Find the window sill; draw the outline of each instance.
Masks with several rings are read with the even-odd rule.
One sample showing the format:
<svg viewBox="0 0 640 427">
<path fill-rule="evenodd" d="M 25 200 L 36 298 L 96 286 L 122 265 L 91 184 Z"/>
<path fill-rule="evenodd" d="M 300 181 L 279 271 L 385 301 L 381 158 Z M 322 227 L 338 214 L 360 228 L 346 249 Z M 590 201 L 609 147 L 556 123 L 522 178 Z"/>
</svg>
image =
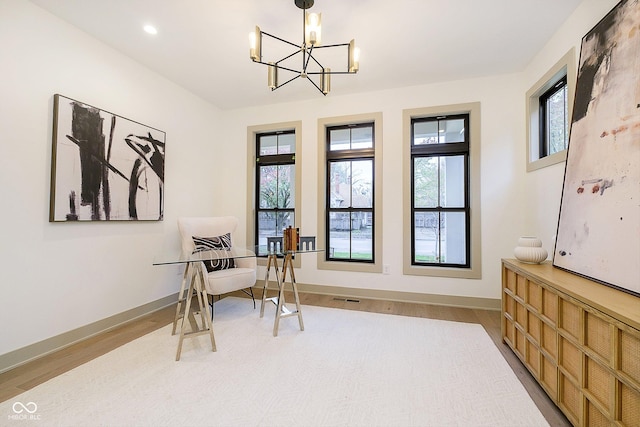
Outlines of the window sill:
<svg viewBox="0 0 640 427">
<path fill-rule="evenodd" d="M 527 172 L 529 172 L 544 168 L 550 166 L 554 164 L 561 163 L 566 161 L 567 154 L 567 150 L 564 150 L 542 158 L 537 160 L 531 161 L 527 163 Z"/>
<path fill-rule="evenodd" d="M 454 278 L 477 279 L 482 279 L 481 270 L 479 267 L 463 268 L 441 267 L 418 266 L 405 263 L 403 270 L 403 274 L 407 275 L 420 276 L 443 277 Z"/>
</svg>

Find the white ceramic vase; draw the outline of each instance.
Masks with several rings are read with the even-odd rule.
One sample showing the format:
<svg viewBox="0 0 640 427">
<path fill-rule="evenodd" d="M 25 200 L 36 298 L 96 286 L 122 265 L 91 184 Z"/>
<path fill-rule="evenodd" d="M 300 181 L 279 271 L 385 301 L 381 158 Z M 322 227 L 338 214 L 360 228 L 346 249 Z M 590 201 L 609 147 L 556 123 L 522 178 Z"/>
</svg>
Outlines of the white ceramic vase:
<svg viewBox="0 0 640 427">
<path fill-rule="evenodd" d="M 514 250 L 514 254 L 517 259 L 523 262 L 537 264 L 547 259 L 548 253 L 542 246 L 542 241 L 536 237 L 520 237 L 518 240 L 518 245 Z"/>
</svg>

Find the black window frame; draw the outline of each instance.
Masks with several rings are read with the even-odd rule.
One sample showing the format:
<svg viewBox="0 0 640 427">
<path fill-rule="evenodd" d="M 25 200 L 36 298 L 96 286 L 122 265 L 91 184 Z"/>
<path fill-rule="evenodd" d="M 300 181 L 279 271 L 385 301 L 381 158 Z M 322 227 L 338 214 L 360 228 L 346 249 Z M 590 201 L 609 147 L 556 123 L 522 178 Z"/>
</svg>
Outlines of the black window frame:
<svg viewBox="0 0 640 427">
<path fill-rule="evenodd" d="M 280 212 L 289 212 L 292 219 L 292 225 L 295 229 L 295 202 L 293 208 L 261 208 L 260 203 L 261 185 L 260 187 L 261 166 L 275 166 L 296 165 L 296 153 L 277 154 L 267 155 L 260 155 L 261 142 L 261 138 L 284 135 L 295 135 L 295 129 L 283 130 L 277 131 L 256 133 L 255 142 L 256 163 L 255 184 L 255 201 L 254 199 L 256 213 L 254 219 L 254 240 L 256 248 L 256 257 L 267 258 L 268 253 L 260 253 L 259 249 L 259 232 L 260 234 L 259 221 L 261 212 L 274 212 L 276 215 Z M 276 235 L 282 235 L 282 233 L 278 234 L 276 229 Z"/>
<path fill-rule="evenodd" d="M 554 95 L 562 90 L 568 91 L 567 76 L 565 75 L 559 79 L 548 89 L 538 97 L 539 107 L 539 117 L 538 121 L 539 125 L 539 159 L 546 157 L 555 153 L 550 153 L 550 143 L 549 134 L 550 132 L 548 118 L 548 102 Z M 565 95 L 565 116 L 565 138 L 564 145 L 566 150 L 568 143 L 568 132 L 569 124 L 568 122 L 570 119 L 567 114 L 568 108 L 568 94 Z"/>
<path fill-rule="evenodd" d="M 416 266 L 471 269 L 471 227 L 470 172 L 470 113 L 460 114 L 442 115 L 411 118 L 410 165 L 411 186 L 410 190 L 411 202 L 411 265 Z M 451 212 L 463 212 L 465 219 L 465 264 L 455 263 L 416 261 L 415 244 L 416 240 L 415 233 L 415 218 L 417 212 L 435 212 L 439 214 Z M 424 208 L 425 207 L 415 208 L 415 158 L 423 158 L 453 156 L 459 156 L 462 155 L 464 160 L 464 207 L 444 207 L 440 206 Z M 415 123 L 464 119 L 464 142 L 429 144 L 415 144 Z M 439 220 L 438 228 L 441 222 Z"/>
<path fill-rule="evenodd" d="M 371 214 L 372 252 L 371 260 L 354 258 L 350 247 L 350 258 L 339 258 L 333 257 L 331 251 L 325 251 L 325 260 L 329 262 L 343 262 L 354 263 L 375 264 L 376 257 L 375 242 L 376 235 L 375 230 L 375 149 L 376 145 L 375 124 L 374 120 L 366 122 L 328 126 L 325 129 L 325 160 L 326 164 L 325 191 L 326 196 L 325 201 L 326 210 L 325 219 L 325 241 L 329 246 L 330 242 L 330 221 L 331 213 L 349 213 L 350 217 L 353 212 L 367 212 Z M 371 208 L 354 208 L 350 206 L 342 208 L 332 208 L 330 203 L 331 191 L 331 177 L 330 173 L 331 169 L 331 162 L 367 160 L 372 160 L 372 204 Z M 331 150 L 331 131 L 347 129 L 366 128 L 371 128 L 372 136 L 372 147 L 368 148 L 341 150 Z M 352 230 L 349 230 L 350 236 Z"/>
</svg>

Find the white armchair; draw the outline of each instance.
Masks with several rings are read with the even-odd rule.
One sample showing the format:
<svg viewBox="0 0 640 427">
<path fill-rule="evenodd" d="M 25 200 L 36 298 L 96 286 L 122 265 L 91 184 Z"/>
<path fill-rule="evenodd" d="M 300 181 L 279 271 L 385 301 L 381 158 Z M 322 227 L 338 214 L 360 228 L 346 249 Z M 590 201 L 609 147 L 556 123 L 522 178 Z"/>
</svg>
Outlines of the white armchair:
<svg viewBox="0 0 640 427">
<path fill-rule="evenodd" d="M 256 257 L 247 258 L 238 258 L 233 260 L 234 267 L 224 266 L 217 266 L 224 268 L 214 271 L 209 271 L 216 266 L 202 264 L 204 283 L 204 288 L 207 294 L 212 296 L 225 294 L 233 291 L 242 290 L 253 298 L 255 304 L 252 289 L 256 282 Z M 238 218 L 228 216 L 226 217 L 184 217 L 178 218 L 178 226 L 182 243 L 182 249 L 184 253 L 193 253 L 196 249 L 194 238 L 216 239 L 229 233 L 230 237 L 230 245 L 234 244 L 234 233 L 238 225 Z"/>
</svg>

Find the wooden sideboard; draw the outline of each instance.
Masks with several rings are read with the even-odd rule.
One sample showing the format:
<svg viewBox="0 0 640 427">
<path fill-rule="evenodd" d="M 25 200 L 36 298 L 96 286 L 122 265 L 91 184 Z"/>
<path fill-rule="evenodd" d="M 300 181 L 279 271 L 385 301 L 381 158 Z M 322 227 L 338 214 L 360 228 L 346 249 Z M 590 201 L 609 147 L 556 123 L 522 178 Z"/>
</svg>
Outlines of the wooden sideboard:
<svg viewBox="0 0 640 427">
<path fill-rule="evenodd" d="M 640 298 L 554 267 L 551 263 L 529 264 L 510 259 L 502 259 L 502 337 L 555 403 L 575 426 L 611 426 L 640 427 Z"/>
</svg>

